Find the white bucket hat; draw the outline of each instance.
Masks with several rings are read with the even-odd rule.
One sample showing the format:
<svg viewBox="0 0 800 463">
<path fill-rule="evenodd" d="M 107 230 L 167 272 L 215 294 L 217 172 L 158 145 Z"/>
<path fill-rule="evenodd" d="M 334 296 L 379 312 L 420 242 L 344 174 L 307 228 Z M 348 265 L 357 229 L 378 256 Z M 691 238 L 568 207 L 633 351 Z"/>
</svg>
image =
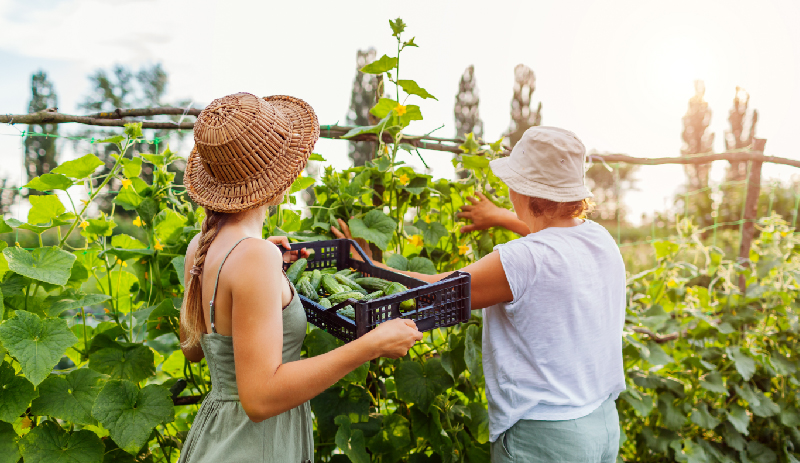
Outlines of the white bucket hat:
<svg viewBox="0 0 800 463">
<path fill-rule="evenodd" d="M 507 186 L 516 192 L 526 196 L 546 199 L 557 202 L 569 202 L 582 200 L 594 196 L 585 186 L 585 162 L 586 148 L 574 133 L 556 127 L 536 126 L 526 130 L 521 139 L 514 147 L 510 156 L 490 161 L 490 167 L 495 175 L 505 182 Z"/>
</svg>

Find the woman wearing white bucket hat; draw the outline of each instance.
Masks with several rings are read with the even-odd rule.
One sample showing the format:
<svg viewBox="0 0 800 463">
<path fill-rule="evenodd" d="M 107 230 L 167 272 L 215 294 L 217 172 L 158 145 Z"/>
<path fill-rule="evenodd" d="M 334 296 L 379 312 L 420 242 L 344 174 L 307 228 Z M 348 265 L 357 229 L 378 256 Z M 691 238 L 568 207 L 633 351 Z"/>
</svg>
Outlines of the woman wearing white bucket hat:
<svg viewBox="0 0 800 463">
<path fill-rule="evenodd" d="M 491 170 L 508 185 L 515 213 L 494 207 L 487 199 L 466 207 L 462 217 L 479 220 L 464 231 L 502 225 L 525 236 L 496 247 L 493 252 L 462 270 L 472 274 L 472 310 L 485 308 L 483 338 L 483 363 L 489 411 L 492 462 L 586 462 L 609 463 L 616 462 L 620 434 L 615 399 L 626 388 L 622 360 L 622 333 L 625 311 L 625 269 L 618 247 L 609 233 L 601 225 L 583 218 L 592 195 L 584 184 L 585 147 L 572 132 L 553 127 L 534 127 L 527 130 L 509 157 L 491 161 Z M 437 281 L 446 276 L 402 272 L 426 281 Z"/>
</svg>

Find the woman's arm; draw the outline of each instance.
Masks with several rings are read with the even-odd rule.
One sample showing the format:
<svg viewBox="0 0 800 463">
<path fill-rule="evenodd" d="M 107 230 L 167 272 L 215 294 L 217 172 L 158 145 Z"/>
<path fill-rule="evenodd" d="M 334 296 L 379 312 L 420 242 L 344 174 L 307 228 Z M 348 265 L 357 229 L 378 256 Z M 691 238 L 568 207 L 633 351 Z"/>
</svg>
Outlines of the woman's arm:
<svg viewBox="0 0 800 463">
<path fill-rule="evenodd" d="M 282 259 L 279 250 L 274 246 L 255 240 L 248 240 L 245 259 L 237 260 L 237 276 L 232 281 L 233 307 L 232 314 L 232 335 L 234 339 L 234 354 L 237 367 L 237 383 L 241 404 L 251 420 L 258 422 L 291 409 L 309 400 L 325 390 L 360 365 L 379 356 L 398 358 L 406 354 L 409 348 L 422 337 L 412 321 L 397 319 L 382 324 L 367 335 L 323 355 L 288 363 L 282 363 L 283 335 L 281 290 L 286 280 L 281 271 Z"/>
<path fill-rule="evenodd" d="M 530 231 L 527 225 L 517 217 L 516 213 L 510 210 L 502 208 L 497 206 L 483 194 L 479 192 L 475 193 L 481 198 L 470 197 L 466 198 L 473 204 L 461 206 L 462 212 L 457 213 L 457 217 L 469 220 L 473 224 L 463 226 L 460 232 L 465 233 L 472 231 L 482 230 L 494 227 L 502 227 L 507 229 L 522 236 L 528 235 Z"/>
</svg>

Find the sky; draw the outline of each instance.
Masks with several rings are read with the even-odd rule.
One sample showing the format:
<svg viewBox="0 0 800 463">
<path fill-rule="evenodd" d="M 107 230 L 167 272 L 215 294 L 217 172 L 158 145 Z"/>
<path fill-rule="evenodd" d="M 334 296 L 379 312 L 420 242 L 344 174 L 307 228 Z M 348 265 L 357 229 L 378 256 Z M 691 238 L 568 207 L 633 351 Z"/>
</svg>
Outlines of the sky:
<svg viewBox="0 0 800 463">
<path fill-rule="evenodd" d="M 715 151 L 724 151 L 724 133 L 736 86 L 746 88 L 759 115 L 757 136 L 767 139 L 766 153 L 800 160 L 795 134 L 800 122 L 800 27 L 800 2 L 793 0 L 702 0 L 658 2 L 632 0 L 518 1 L 344 1 L 263 2 L 239 0 L 0 0 L 0 113 L 27 113 L 31 74 L 42 68 L 55 84 L 61 112 L 79 114 L 78 104 L 90 91 L 88 76 L 96 69 L 121 64 L 134 68 L 161 62 L 170 77 L 166 101 L 189 99 L 198 107 L 226 94 L 245 91 L 259 95 L 288 94 L 304 99 L 315 108 L 321 124 L 344 123 L 354 76 L 356 50 L 374 47 L 379 55 L 395 53 L 388 21 L 399 16 L 408 24 L 405 35 L 421 46 L 403 51 L 400 77 L 414 79 L 439 100 L 417 100 L 425 119 L 405 129 L 408 134 L 423 134 L 443 125 L 433 134 L 446 137 L 454 136 L 453 105 L 463 69 L 474 64 L 486 139 L 498 139 L 508 128 L 515 65 L 522 63 L 532 68 L 538 79 L 533 101 L 543 103 L 543 124 L 562 127 L 577 133 L 589 150 L 644 157 L 680 155 L 682 121 L 696 79 L 703 79 L 712 116 L 711 129 L 716 135 Z M 685 180 L 681 165 L 640 168 L 637 192 L 625 196 L 633 220 L 664 207 Z M 0 175 L 20 178 L 21 142 L 19 128 L 0 124 Z M 337 167 L 348 167 L 347 142 L 321 139 L 315 149 Z M 453 168 L 447 153 L 422 151 L 435 177 L 453 177 Z M 788 180 L 798 169 L 766 165 L 764 177 Z M 715 164 L 711 176 L 720 179 L 726 163 Z M 83 154 L 64 146 L 63 157 Z M 78 126 L 64 125 L 62 131 L 78 131 Z M 405 160 L 421 168 L 421 162 L 410 157 Z"/>
</svg>

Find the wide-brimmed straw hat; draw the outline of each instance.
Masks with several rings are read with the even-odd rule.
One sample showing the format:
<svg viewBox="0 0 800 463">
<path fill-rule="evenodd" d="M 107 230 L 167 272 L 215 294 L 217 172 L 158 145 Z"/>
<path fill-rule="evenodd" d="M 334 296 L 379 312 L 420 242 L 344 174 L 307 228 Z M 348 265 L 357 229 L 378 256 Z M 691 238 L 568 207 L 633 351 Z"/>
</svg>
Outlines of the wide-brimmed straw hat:
<svg viewBox="0 0 800 463">
<path fill-rule="evenodd" d="M 319 124 L 313 109 L 305 101 L 289 96 L 273 96 L 262 98 L 246 93 L 238 93 L 216 99 L 201 112 L 194 126 L 195 146 L 188 159 L 184 180 L 190 198 L 198 204 L 210 210 L 230 213 L 243 211 L 277 201 L 303 171 L 319 135 Z"/>
<path fill-rule="evenodd" d="M 525 131 L 522 137 L 512 150 L 510 156 L 490 161 L 490 167 L 495 175 L 505 182 L 507 186 L 516 192 L 526 196 L 546 199 L 557 202 L 569 202 L 582 200 L 594 196 L 585 185 L 585 164 L 586 148 L 574 133 L 563 129 L 552 127 L 534 126 Z"/>
</svg>

